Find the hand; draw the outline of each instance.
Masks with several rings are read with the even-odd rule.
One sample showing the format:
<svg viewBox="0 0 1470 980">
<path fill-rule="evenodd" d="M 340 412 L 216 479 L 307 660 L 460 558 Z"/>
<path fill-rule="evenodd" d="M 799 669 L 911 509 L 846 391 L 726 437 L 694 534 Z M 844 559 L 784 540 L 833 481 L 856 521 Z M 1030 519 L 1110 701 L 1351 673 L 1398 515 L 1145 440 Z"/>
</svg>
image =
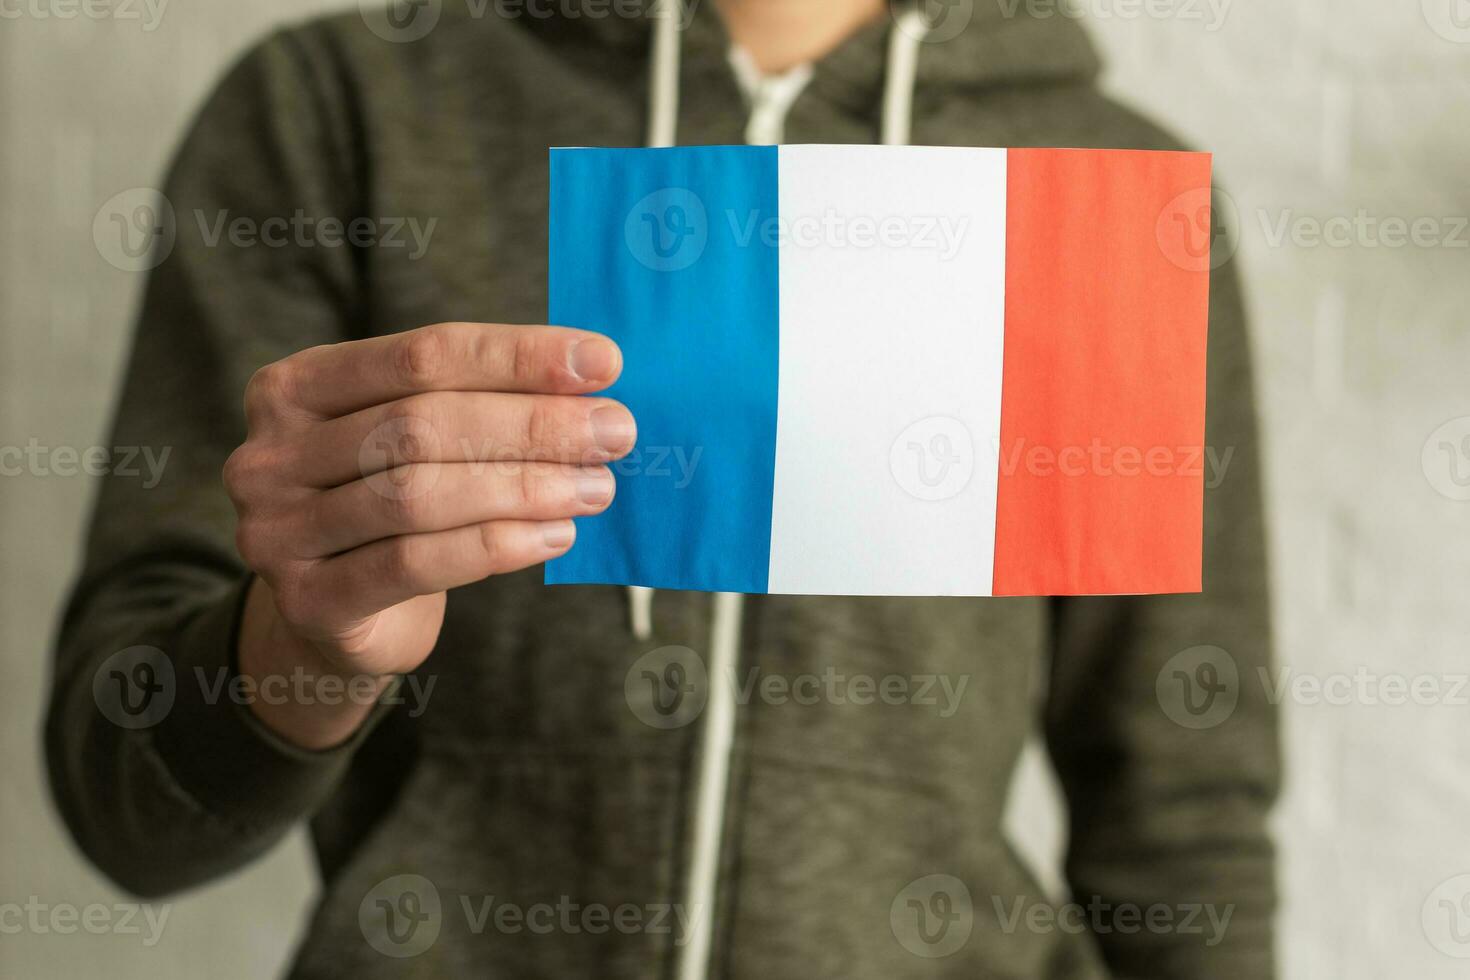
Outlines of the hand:
<svg viewBox="0 0 1470 980">
<path fill-rule="evenodd" d="M 632 449 L 637 432 L 630 412 L 611 399 L 577 397 L 606 388 L 621 372 L 621 353 L 613 342 L 599 334 L 557 327 L 459 323 L 434 325 L 396 335 L 308 349 L 259 370 L 246 389 L 247 438 L 225 464 L 224 481 L 238 514 L 237 546 L 246 564 L 257 573 L 242 621 L 239 654 L 240 673 L 255 680 L 304 670 L 307 676 L 373 677 L 378 690 L 423 662 L 438 639 L 448 589 L 528 567 L 566 553 L 576 536 L 571 517 L 599 513 L 611 503 L 615 482 L 606 465 Z M 256 697 L 251 708 L 271 728 L 297 744 L 320 749 L 346 740 L 372 708 L 372 697 L 349 704 L 270 704 Z"/>
</svg>

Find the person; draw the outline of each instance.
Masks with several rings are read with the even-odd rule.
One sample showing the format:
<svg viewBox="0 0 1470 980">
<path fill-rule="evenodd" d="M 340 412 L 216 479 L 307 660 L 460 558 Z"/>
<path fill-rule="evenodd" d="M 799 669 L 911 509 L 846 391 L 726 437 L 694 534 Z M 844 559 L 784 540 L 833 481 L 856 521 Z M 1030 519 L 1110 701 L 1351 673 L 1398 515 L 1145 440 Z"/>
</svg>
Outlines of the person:
<svg viewBox="0 0 1470 980">
<path fill-rule="evenodd" d="M 1231 462 L 1205 494 L 1205 592 L 1197 595 L 1036 599 L 749 597 L 732 613 L 719 596 L 543 585 L 539 565 L 574 545 L 574 518 L 599 513 L 616 493 L 612 465 L 636 446 L 636 418 L 602 392 L 622 371 L 621 351 L 595 332 L 544 325 L 549 146 L 764 141 L 1177 148 L 1174 138 L 1098 91 L 1099 58 L 1076 20 L 1003 3 L 892 11 L 880 0 L 723 0 L 712 5 L 564 0 L 557 3 L 431 4 L 315 20 L 271 35 L 230 71 L 185 138 L 163 192 L 176 217 L 176 238 L 149 278 L 112 444 L 173 447 L 156 488 L 113 475 L 99 493 L 84 564 L 60 629 L 46 742 L 55 799 L 82 851 L 126 889 L 153 897 L 208 882 L 249 863 L 308 821 L 323 887 L 292 970 L 300 978 L 395 976 L 1257 978 L 1272 976 L 1273 853 L 1265 822 L 1278 787 L 1275 717 L 1255 686 L 1235 684 L 1227 718 L 1191 726 L 1163 703 L 1180 652 L 1218 648 L 1242 677 L 1268 661 L 1270 638 L 1256 430 L 1243 304 L 1229 263 L 1211 282 L 1207 441 Z M 1034 681 L 1046 691 L 1040 722 L 1067 804 L 1066 896 L 1048 895 L 1001 830 L 1011 776 L 1034 721 Z M 701 725 L 656 711 L 695 686 L 683 648 L 703 658 L 718 641 L 736 645 L 743 688 L 717 807 L 702 796 Z M 433 229 L 424 248 L 407 247 L 402 228 Z"/>
</svg>

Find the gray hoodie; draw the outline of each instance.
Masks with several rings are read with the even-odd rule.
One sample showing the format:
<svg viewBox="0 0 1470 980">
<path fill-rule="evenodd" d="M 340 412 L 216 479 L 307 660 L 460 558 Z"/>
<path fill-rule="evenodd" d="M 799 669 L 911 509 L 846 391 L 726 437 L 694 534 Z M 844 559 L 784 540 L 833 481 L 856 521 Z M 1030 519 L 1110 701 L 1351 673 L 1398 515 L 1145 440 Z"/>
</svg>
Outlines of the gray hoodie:
<svg viewBox="0 0 1470 980">
<path fill-rule="evenodd" d="M 672 125 L 681 144 L 742 143 L 750 117 L 717 15 L 699 3 L 680 32 L 677 107 L 650 94 L 652 26 L 638 3 L 443 3 L 429 35 L 408 43 L 354 13 L 278 33 L 231 70 L 184 140 L 164 191 L 177 219 L 177 241 L 151 275 L 112 444 L 172 448 L 156 487 L 116 471 L 105 481 L 57 650 L 47 745 L 55 797 L 81 848 L 124 887 L 152 896 L 200 884 L 252 861 L 299 821 L 310 821 L 324 888 L 292 975 L 300 977 L 689 977 L 691 937 L 711 924 L 695 970 L 719 977 L 1264 978 L 1272 975 L 1273 857 L 1264 822 L 1278 785 L 1275 715 L 1254 676 L 1270 655 L 1254 400 L 1241 301 L 1230 264 L 1215 271 L 1211 293 L 1208 442 L 1219 468 L 1206 474 L 1204 594 L 1059 600 L 749 597 L 739 606 L 706 594 L 664 593 L 633 609 L 617 587 L 544 587 L 539 568 L 454 591 L 438 648 L 347 745 L 313 754 L 276 740 L 230 692 L 236 624 L 247 575 L 233 547 L 234 515 L 219 481 L 223 460 L 244 437 L 240 395 L 254 369 L 302 348 L 448 320 L 539 322 L 545 318 L 547 147 L 641 144 Z M 903 135 L 916 144 L 1178 148 L 1173 139 L 1096 91 L 1097 57 L 1076 21 L 997 0 L 979 0 L 918 45 L 913 85 L 895 83 L 889 19 L 866 29 L 819 63 L 784 118 L 786 142 L 871 142 Z M 1027 734 L 1040 725 L 1060 777 L 1070 824 L 1065 896 L 1047 896 L 1000 830 L 1010 779 Z M 731 737 L 709 813 L 711 626 L 718 606 L 730 620 L 733 666 L 713 687 L 732 693 Z M 218 235 L 221 215 L 308 229 L 269 246 Z M 380 231 L 372 246 L 329 241 L 324 223 L 366 218 Z"/>
</svg>

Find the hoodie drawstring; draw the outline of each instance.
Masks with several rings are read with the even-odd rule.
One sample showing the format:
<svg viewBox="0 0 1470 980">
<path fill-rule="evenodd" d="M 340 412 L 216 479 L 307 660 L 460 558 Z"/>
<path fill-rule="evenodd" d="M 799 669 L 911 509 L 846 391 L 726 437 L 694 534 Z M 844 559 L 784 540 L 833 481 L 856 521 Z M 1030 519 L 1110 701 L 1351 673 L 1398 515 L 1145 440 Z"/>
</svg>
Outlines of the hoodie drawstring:
<svg viewBox="0 0 1470 980">
<path fill-rule="evenodd" d="M 685 901 L 691 928 L 679 955 L 678 980 L 706 980 L 710 973 L 716 894 L 736 718 L 734 680 L 741 638 L 742 594 L 714 594 L 708 665 L 708 698 L 701 719 L 692 841 Z M 683 0 L 655 0 L 652 13 L 655 22 L 651 61 L 647 146 L 667 148 L 676 144 L 679 96 L 680 26 L 684 10 Z M 900 15 L 890 32 L 882 109 L 881 141 L 886 145 L 907 145 L 910 137 L 913 98 L 920 50 L 929 26 L 921 12 L 913 8 Z M 802 66 L 768 84 L 751 77 L 750 64 L 739 51 L 732 53 L 732 68 L 754 103 L 746 137 L 749 143 L 780 143 L 785 116 L 811 77 L 810 67 Z M 631 630 L 638 640 L 651 637 L 653 588 L 629 587 L 627 593 Z"/>
</svg>

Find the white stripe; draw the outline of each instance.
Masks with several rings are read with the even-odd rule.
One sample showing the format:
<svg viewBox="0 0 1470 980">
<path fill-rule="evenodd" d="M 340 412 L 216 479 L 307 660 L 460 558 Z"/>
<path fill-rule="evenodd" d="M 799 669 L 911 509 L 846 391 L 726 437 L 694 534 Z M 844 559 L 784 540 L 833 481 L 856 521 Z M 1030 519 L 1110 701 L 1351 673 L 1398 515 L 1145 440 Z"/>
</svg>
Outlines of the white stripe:
<svg viewBox="0 0 1470 980">
<path fill-rule="evenodd" d="M 771 593 L 874 595 L 989 595 L 992 585 L 1004 319 L 1006 200 L 1006 152 L 999 149 L 837 146 L 793 146 L 780 148 L 780 346 L 777 437 L 769 583 Z"/>
</svg>

